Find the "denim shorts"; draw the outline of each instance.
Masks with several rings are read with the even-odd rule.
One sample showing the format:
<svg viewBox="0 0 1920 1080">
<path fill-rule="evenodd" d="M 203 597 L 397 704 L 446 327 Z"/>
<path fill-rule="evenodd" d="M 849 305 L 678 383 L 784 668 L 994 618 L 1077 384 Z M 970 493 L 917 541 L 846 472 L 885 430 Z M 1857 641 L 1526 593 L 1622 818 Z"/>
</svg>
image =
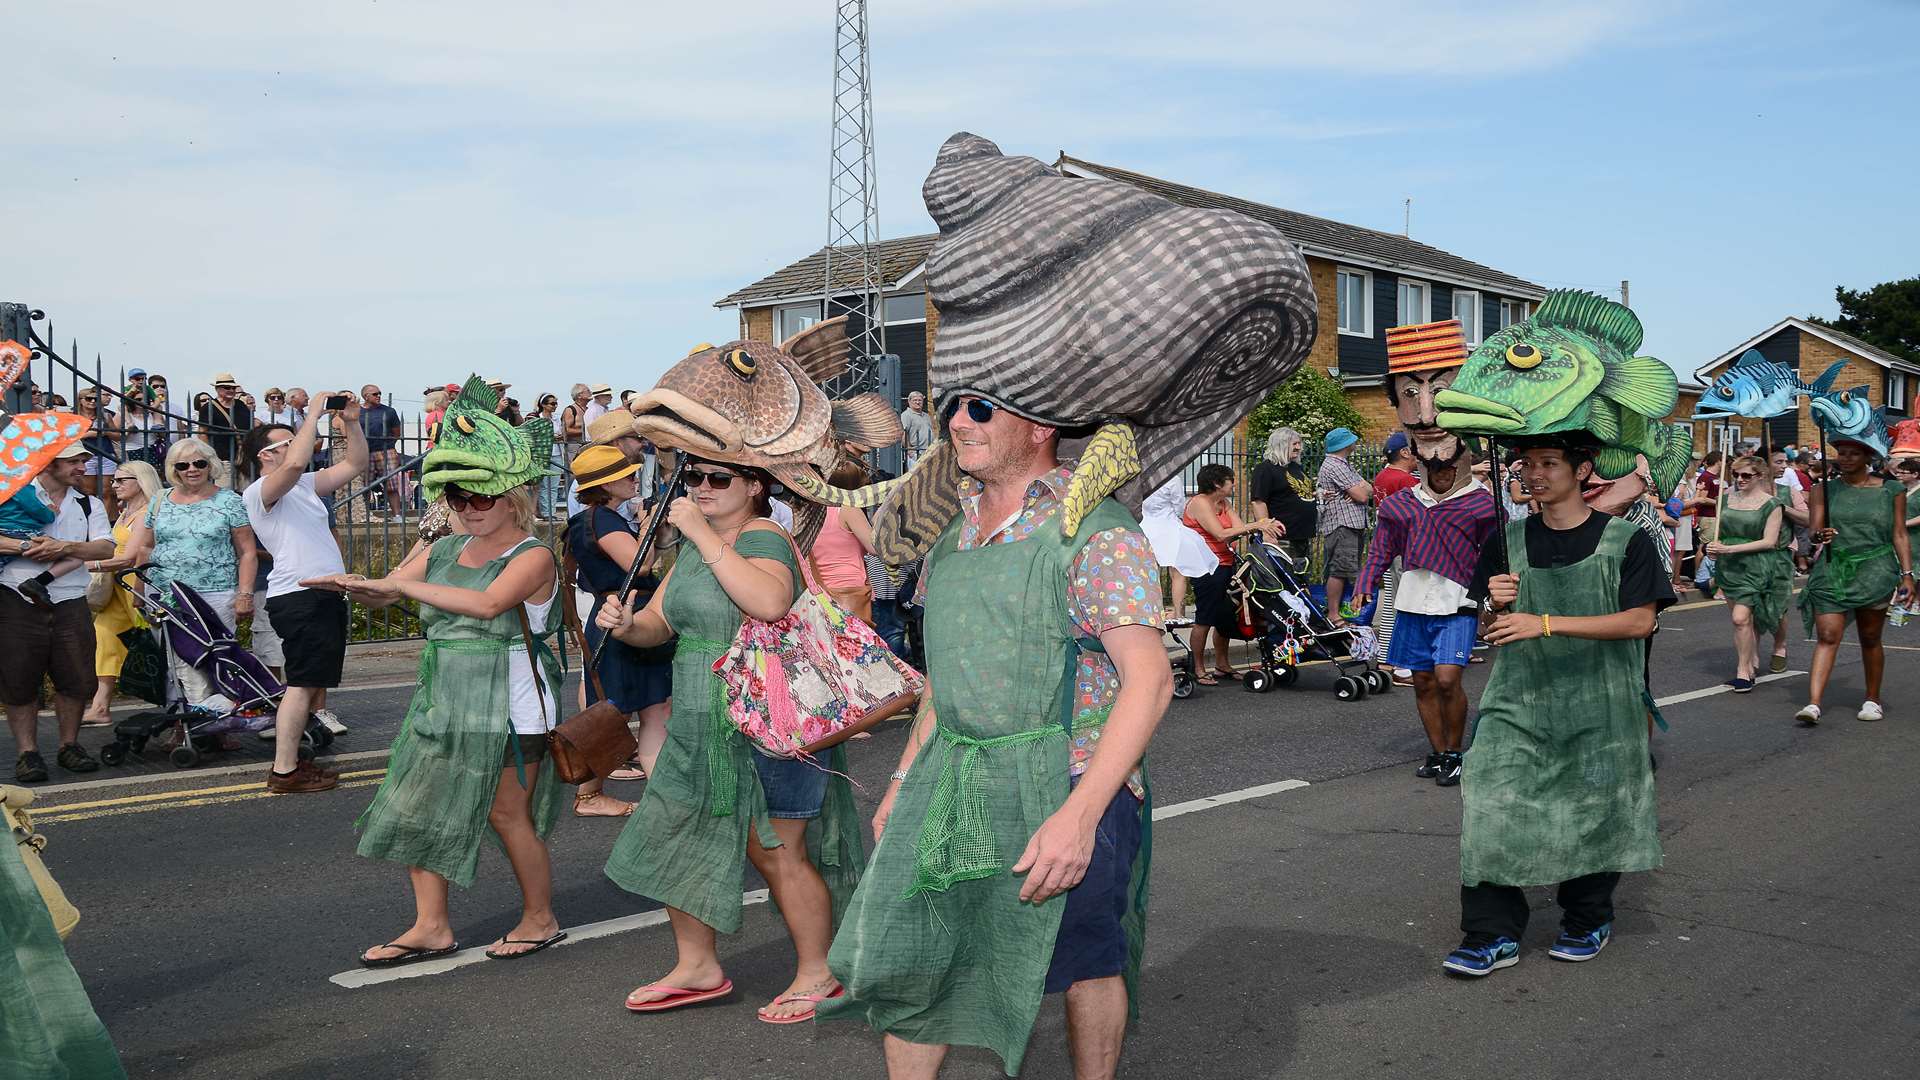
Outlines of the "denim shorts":
<svg viewBox="0 0 1920 1080">
<path fill-rule="evenodd" d="M 1044 985 L 1045 994 L 1065 992 L 1074 983 L 1119 975 L 1125 970 L 1130 948 L 1123 922 L 1133 899 L 1131 889 L 1134 865 L 1142 843 L 1141 802 L 1124 785 L 1108 806 L 1096 828 L 1093 855 L 1081 882 L 1065 894 L 1065 906 Z"/>
<path fill-rule="evenodd" d="M 1411 612 L 1398 612 L 1396 616 L 1386 659 L 1390 665 L 1416 671 L 1431 671 L 1437 665 L 1465 666 L 1469 663 L 1478 629 L 1478 617 L 1473 614 L 1433 615 Z"/>
<path fill-rule="evenodd" d="M 752 757 L 765 795 L 770 818 L 809 819 L 818 817 L 822 810 L 829 773 L 821 766 L 798 759 L 775 758 L 755 750 Z"/>
</svg>

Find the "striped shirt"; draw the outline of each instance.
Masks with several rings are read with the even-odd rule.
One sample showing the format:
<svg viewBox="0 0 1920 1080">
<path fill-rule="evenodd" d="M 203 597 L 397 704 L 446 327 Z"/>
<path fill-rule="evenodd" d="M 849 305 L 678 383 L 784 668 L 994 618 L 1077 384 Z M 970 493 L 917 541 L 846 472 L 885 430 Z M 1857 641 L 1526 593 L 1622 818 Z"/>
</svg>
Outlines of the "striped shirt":
<svg viewBox="0 0 1920 1080">
<path fill-rule="evenodd" d="M 1477 480 L 1444 499 L 1433 501 L 1422 486 L 1394 493 L 1380 506 L 1374 538 L 1356 590 L 1368 594 L 1396 555 L 1407 569 L 1427 569 L 1463 586 L 1470 585 L 1480 551 L 1496 528 L 1497 512 L 1491 493 Z"/>
</svg>

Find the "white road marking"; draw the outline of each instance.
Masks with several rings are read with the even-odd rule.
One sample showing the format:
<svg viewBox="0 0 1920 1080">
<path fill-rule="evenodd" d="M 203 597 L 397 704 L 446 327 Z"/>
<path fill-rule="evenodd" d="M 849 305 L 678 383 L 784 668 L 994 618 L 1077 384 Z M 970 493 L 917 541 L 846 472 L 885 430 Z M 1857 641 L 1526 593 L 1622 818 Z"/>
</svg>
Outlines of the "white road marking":
<svg viewBox="0 0 1920 1080">
<path fill-rule="evenodd" d="M 358 968 L 333 975 L 329 981 L 341 987 L 352 989 L 410 978 L 440 974 L 485 961 L 485 946 L 476 946 L 445 957 L 397 968 L 383 969 Z M 1305 780 L 1292 779 L 1256 786 L 1159 808 L 1152 815 L 1157 821 L 1310 786 Z M 588 924 L 568 930 L 568 938 L 553 948 L 664 924 L 668 916 L 663 909 Z M 760 889 L 744 893 L 741 901 L 748 906 L 768 901 L 768 890 Z"/>
<path fill-rule="evenodd" d="M 1683 693 L 1657 699 L 1655 704 L 1662 708 L 1672 705 L 1732 692 L 1732 686 L 1719 685 L 1712 687 Z M 1760 676 L 1754 680 L 1756 685 L 1802 676 L 1808 672 L 1797 670 L 1790 670 L 1785 672 Z"/>
</svg>

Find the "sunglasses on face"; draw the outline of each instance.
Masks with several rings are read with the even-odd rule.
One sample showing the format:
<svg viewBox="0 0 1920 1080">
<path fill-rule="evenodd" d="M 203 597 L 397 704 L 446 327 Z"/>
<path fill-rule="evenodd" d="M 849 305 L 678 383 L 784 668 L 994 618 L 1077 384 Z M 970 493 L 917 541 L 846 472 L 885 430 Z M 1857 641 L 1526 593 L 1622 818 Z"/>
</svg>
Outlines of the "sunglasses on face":
<svg viewBox="0 0 1920 1080">
<path fill-rule="evenodd" d="M 203 470 L 209 468 L 209 462 L 205 459 L 193 459 L 180 461 L 174 467 L 174 471 L 178 473 L 185 472 L 189 470 Z"/>
<path fill-rule="evenodd" d="M 284 400 L 284 395 L 274 394 L 269 394 L 265 398 L 270 401 Z"/>
<path fill-rule="evenodd" d="M 686 475 L 685 486 L 691 492 L 704 484 L 712 490 L 717 491 L 728 490 L 738 475 L 733 473 L 722 471 L 706 471 L 689 469 Z"/>
<path fill-rule="evenodd" d="M 963 405 L 971 421 L 977 424 L 985 424 L 990 422 L 1000 407 L 990 400 L 976 397 L 956 400 L 944 410 L 944 417 L 949 423 Z"/>
<path fill-rule="evenodd" d="M 464 512 L 470 509 L 480 512 L 491 510 L 499 500 L 496 496 L 469 493 L 451 488 L 446 495 L 446 500 L 450 508 L 457 512 Z"/>
<path fill-rule="evenodd" d="M 1747 480 L 1756 479 L 1759 474 L 1752 472 L 1737 472 L 1733 474 L 1735 479 L 1740 480 Z"/>
</svg>

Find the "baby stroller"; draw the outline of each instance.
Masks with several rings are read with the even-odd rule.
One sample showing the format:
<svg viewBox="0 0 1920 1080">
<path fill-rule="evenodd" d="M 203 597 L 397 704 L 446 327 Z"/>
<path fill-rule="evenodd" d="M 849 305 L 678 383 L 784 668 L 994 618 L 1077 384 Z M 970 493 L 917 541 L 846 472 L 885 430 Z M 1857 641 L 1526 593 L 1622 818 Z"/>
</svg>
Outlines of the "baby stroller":
<svg viewBox="0 0 1920 1080">
<path fill-rule="evenodd" d="M 1255 637 L 1261 657 L 1260 667 L 1244 675 L 1242 685 L 1248 692 L 1263 693 L 1278 685 L 1290 685 L 1298 680 L 1300 663 L 1311 658 L 1331 661 L 1339 673 L 1333 688 L 1339 701 L 1363 699 L 1368 693 L 1386 693 L 1392 685 L 1389 675 L 1375 665 L 1376 640 L 1372 627 L 1353 623 L 1335 627 L 1313 598 L 1296 565 L 1284 551 L 1258 538 L 1247 544 L 1247 557 L 1239 561 L 1232 583 L 1236 593 L 1251 610 L 1259 627 Z"/>
<path fill-rule="evenodd" d="M 1167 648 L 1173 676 L 1172 697 L 1179 699 L 1190 698 L 1198 685 L 1194 657 L 1185 633 L 1193 626 L 1192 618 L 1174 619 L 1169 618 L 1163 628 L 1163 645 Z"/>
<path fill-rule="evenodd" d="M 149 741 L 171 731 L 176 737 L 168 758 L 177 769 L 195 766 L 202 752 L 220 749 L 223 737 L 271 728 L 284 687 L 258 658 L 240 647 L 234 634 L 208 602 L 191 588 L 178 582 L 168 583 L 166 596 L 150 582 L 144 567 L 121 572 L 115 580 L 132 596 L 134 606 L 152 626 L 164 650 L 206 675 L 217 694 L 203 703 L 188 703 L 178 682 L 169 676 L 159 680 L 160 691 L 147 699 L 163 708 L 136 713 L 114 725 L 115 741 L 100 750 L 101 761 L 110 766 L 122 765 L 130 754 L 142 754 Z M 302 738 L 300 756 L 308 759 L 331 744 L 333 735 L 311 716 Z"/>
</svg>

